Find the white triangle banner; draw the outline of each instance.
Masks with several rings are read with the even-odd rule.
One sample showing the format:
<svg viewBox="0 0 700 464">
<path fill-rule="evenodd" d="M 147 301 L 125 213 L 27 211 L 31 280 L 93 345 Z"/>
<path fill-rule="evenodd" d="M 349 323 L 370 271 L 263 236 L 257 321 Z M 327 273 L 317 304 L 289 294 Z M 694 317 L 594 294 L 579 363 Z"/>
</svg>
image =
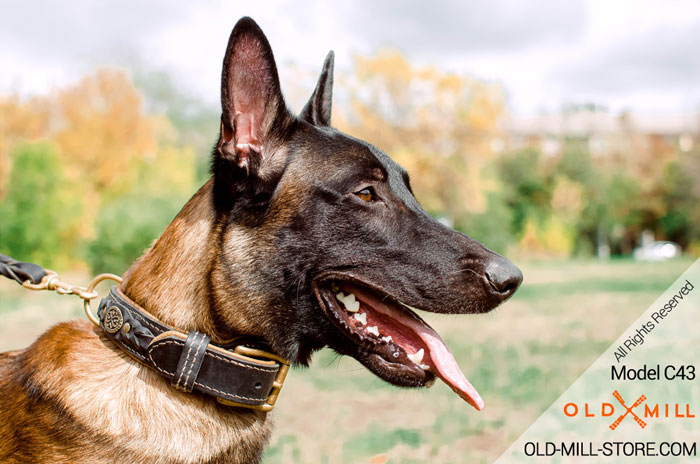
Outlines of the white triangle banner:
<svg viewBox="0 0 700 464">
<path fill-rule="evenodd" d="M 700 341 L 700 260 L 698 260 L 659 297 L 644 314 L 637 319 L 524 433 L 496 462 L 501 463 L 558 463 L 581 462 L 592 463 L 639 462 L 662 463 L 700 462 Z"/>
</svg>

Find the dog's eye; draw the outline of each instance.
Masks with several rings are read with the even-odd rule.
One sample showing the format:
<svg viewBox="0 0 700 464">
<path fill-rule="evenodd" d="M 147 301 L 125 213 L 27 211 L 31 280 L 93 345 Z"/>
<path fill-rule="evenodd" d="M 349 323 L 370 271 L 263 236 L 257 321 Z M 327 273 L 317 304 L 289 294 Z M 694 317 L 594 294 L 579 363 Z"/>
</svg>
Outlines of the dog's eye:
<svg viewBox="0 0 700 464">
<path fill-rule="evenodd" d="M 362 200 L 366 202 L 370 202 L 373 201 L 374 197 L 373 192 L 371 188 L 366 188 L 356 193 L 357 196 Z"/>
</svg>

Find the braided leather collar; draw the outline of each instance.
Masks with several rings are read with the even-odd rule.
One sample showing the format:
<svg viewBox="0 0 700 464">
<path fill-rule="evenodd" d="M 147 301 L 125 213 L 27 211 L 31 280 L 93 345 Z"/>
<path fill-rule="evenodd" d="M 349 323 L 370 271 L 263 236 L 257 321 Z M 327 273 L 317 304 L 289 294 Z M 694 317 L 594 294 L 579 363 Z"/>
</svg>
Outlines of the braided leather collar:
<svg viewBox="0 0 700 464">
<path fill-rule="evenodd" d="M 185 334 L 160 322 L 125 296 L 117 287 L 113 287 L 108 296 L 101 300 L 98 310 L 100 325 L 108 338 L 133 358 L 169 380 L 174 388 L 187 392 L 196 391 L 212 396 L 222 404 L 270 411 L 273 407 L 289 368 L 287 361 L 273 354 L 238 340 L 222 344 L 212 344 L 208 335 L 195 331 Z"/>
</svg>

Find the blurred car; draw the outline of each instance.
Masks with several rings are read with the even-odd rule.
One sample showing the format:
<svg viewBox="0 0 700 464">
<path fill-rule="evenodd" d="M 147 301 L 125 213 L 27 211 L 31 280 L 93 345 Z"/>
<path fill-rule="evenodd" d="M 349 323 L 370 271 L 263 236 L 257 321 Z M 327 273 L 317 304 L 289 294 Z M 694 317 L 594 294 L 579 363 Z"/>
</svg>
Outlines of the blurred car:
<svg viewBox="0 0 700 464">
<path fill-rule="evenodd" d="M 639 247 L 634 250 L 633 255 L 636 260 L 643 261 L 660 261 L 675 258 L 681 255 L 682 251 L 681 247 L 676 243 L 669 241 L 655 241 Z"/>
</svg>

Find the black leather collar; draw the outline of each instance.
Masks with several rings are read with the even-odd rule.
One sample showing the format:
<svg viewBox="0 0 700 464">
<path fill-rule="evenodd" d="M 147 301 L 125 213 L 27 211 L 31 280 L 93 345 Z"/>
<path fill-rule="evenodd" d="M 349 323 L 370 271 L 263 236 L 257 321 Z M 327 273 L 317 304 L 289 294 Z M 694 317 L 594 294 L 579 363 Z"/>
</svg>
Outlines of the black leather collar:
<svg viewBox="0 0 700 464">
<path fill-rule="evenodd" d="M 214 397 L 223 404 L 269 411 L 274 405 L 287 373 L 289 366 L 287 361 L 254 345 L 250 340 L 239 339 L 222 344 L 212 344 L 209 335 L 194 331 L 185 334 L 160 322 L 125 296 L 117 287 L 113 287 L 108 296 L 101 300 L 98 310 L 99 323 L 106 335 L 130 356 L 168 379 L 173 387 L 186 392 L 197 391 Z"/>
</svg>

